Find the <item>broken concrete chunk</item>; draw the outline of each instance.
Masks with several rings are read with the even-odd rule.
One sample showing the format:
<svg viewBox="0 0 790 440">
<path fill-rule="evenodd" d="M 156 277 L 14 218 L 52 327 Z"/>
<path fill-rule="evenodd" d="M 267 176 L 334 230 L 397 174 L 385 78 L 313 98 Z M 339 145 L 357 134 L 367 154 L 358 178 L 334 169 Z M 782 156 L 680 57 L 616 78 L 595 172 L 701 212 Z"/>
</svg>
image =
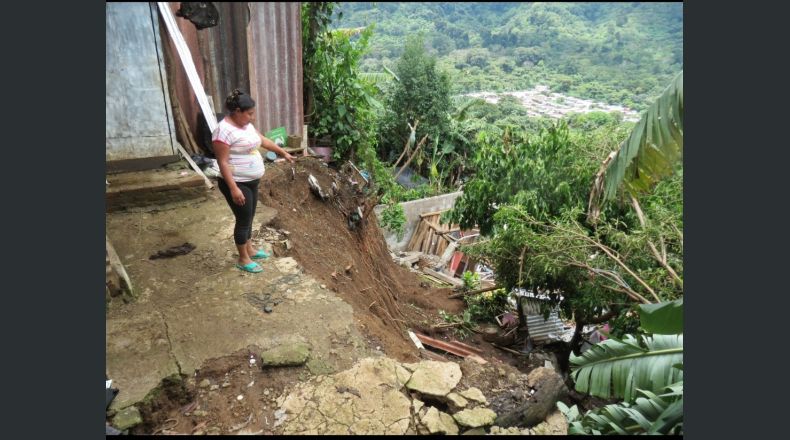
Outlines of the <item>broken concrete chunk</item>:
<svg viewBox="0 0 790 440">
<path fill-rule="evenodd" d="M 420 364 L 418 363 L 403 363 L 402 366 L 409 371 L 413 372 L 417 369 Z"/>
<path fill-rule="evenodd" d="M 454 392 L 450 392 L 446 397 L 448 402 L 455 407 L 460 409 L 464 408 L 468 405 L 468 401 L 463 397 L 459 394 Z"/>
<path fill-rule="evenodd" d="M 399 383 L 404 384 L 410 380 L 412 373 L 408 370 L 397 364 L 396 369 L 396 376 L 399 382 Z"/>
<path fill-rule="evenodd" d="M 142 418 L 138 408 L 134 406 L 130 406 L 118 412 L 113 419 L 112 423 L 115 428 L 121 431 L 128 429 L 142 423 Z"/>
<path fill-rule="evenodd" d="M 409 380 L 406 384 L 406 388 L 431 396 L 442 397 L 450 393 L 460 380 L 462 376 L 461 370 L 458 364 L 451 362 L 421 361 Z"/>
<path fill-rule="evenodd" d="M 568 427 L 568 423 L 566 419 L 559 410 L 556 410 L 548 416 L 546 420 L 533 427 L 532 430 L 536 435 L 567 435 Z"/>
<path fill-rule="evenodd" d="M 474 428 L 463 432 L 462 436 L 463 435 L 486 435 L 486 432 L 484 428 Z"/>
<path fill-rule="evenodd" d="M 430 434 L 441 434 L 458 435 L 458 428 L 452 417 L 447 414 L 440 411 L 433 407 L 430 407 L 425 415 L 421 417 L 420 421 L 428 430 Z"/>
<path fill-rule="evenodd" d="M 460 395 L 469 400 L 475 401 L 480 403 L 487 404 L 487 400 L 483 393 L 477 388 L 473 387 L 466 390 L 458 392 Z"/>
<path fill-rule="evenodd" d="M 531 435 L 530 429 L 526 428 L 522 429 L 517 427 L 506 427 L 492 426 L 490 430 L 490 435 Z"/>
<path fill-rule="evenodd" d="M 285 345 L 280 346 L 262 353 L 260 355 L 262 367 L 271 366 L 296 366 L 304 364 L 307 360 L 309 356 L 310 348 L 305 342 L 298 342 L 293 344 Z"/>
<path fill-rule="evenodd" d="M 423 402 L 418 399 L 412 399 L 412 405 L 413 411 L 416 415 L 423 408 L 424 404 Z"/>
<path fill-rule="evenodd" d="M 495 412 L 486 408 L 477 408 L 473 409 L 466 409 L 454 414 L 453 417 L 458 424 L 464 426 L 473 428 L 487 426 L 493 424 L 497 416 Z"/>
</svg>

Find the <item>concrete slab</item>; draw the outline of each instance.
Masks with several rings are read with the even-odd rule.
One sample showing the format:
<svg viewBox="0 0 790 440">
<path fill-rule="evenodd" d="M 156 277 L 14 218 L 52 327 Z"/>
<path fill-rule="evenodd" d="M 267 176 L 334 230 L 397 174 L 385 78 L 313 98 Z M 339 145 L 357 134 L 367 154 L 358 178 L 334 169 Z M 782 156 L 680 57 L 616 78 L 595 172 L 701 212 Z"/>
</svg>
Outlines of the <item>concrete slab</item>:
<svg viewBox="0 0 790 440">
<path fill-rule="evenodd" d="M 137 301 L 128 304 L 114 300 L 109 304 L 106 319 L 106 367 L 108 376 L 120 391 L 113 402 L 112 409 L 120 409 L 139 402 L 167 376 L 179 372 L 189 377 L 208 360 L 227 356 L 244 349 L 265 350 L 301 340 L 311 345 L 310 360 L 316 371 L 335 372 L 349 368 L 357 359 L 371 354 L 364 339 L 355 327 L 352 307 L 304 273 L 293 258 L 272 258 L 261 262 L 264 273 L 250 274 L 235 269 L 235 248 L 232 241 L 233 217 L 222 195 L 214 189 L 206 201 L 159 212 L 113 213 L 107 215 L 107 232 L 139 293 Z M 185 241 L 195 244 L 197 248 L 188 254 L 168 259 L 149 260 L 148 256 L 162 249 Z M 264 313 L 262 305 L 267 301 L 279 301 L 270 313 Z M 256 229 L 261 226 L 256 215 Z"/>
<path fill-rule="evenodd" d="M 153 205 L 160 205 L 205 197 L 207 192 L 203 178 L 191 170 L 170 170 L 159 169 L 147 171 L 122 173 L 106 176 L 109 184 L 106 188 L 105 200 L 107 210 L 110 212 Z"/>
</svg>

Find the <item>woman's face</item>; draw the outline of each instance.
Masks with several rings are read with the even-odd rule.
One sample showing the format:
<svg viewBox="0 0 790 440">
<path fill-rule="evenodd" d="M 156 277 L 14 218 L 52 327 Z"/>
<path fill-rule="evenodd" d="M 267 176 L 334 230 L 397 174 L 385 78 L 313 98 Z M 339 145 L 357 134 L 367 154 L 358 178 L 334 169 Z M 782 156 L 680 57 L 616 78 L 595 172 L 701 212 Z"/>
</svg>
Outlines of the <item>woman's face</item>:
<svg viewBox="0 0 790 440">
<path fill-rule="evenodd" d="M 254 111 L 254 107 L 246 110 L 237 110 L 234 114 L 234 118 L 235 122 L 241 126 L 245 126 L 253 121 Z"/>
</svg>

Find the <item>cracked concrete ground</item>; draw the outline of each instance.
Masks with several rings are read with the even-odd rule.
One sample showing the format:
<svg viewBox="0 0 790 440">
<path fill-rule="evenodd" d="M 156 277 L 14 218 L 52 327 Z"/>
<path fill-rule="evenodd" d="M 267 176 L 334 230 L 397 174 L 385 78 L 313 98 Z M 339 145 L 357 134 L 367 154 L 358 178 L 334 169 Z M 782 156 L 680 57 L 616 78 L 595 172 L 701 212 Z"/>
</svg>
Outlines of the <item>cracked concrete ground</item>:
<svg viewBox="0 0 790 440">
<path fill-rule="evenodd" d="M 327 372 L 344 370 L 368 352 L 365 341 L 355 327 L 352 308 L 301 271 L 296 261 L 290 258 L 271 258 L 261 263 L 265 272 L 257 274 L 244 273 L 235 268 L 235 248 L 232 241 L 233 217 L 223 197 L 215 189 L 206 201 L 161 211 L 106 214 L 107 233 L 129 274 L 138 295 L 137 301 L 127 304 L 115 299 L 109 304 L 106 317 L 106 372 L 120 391 L 110 409 L 121 409 L 137 403 L 165 377 L 175 373 L 190 376 L 208 360 L 228 355 L 242 349 L 265 350 L 296 342 L 305 342 L 311 347 L 310 360 Z M 148 256 L 168 247 L 182 244 L 187 241 L 196 245 L 196 249 L 189 254 L 168 259 L 149 260 Z M 265 296 L 281 301 L 267 314 L 250 298 Z M 259 205 L 255 228 L 259 227 L 266 208 Z M 266 243 L 260 244 L 270 250 Z"/>
</svg>

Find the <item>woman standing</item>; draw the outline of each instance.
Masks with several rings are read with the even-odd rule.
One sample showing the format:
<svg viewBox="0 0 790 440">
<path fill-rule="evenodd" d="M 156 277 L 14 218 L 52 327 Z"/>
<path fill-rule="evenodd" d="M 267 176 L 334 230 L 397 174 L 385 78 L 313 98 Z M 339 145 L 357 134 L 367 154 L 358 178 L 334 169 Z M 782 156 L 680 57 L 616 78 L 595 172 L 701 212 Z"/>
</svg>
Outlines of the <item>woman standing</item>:
<svg viewBox="0 0 790 440">
<path fill-rule="evenodd" d="M 259 182 L 264 173 L 264 161 L 258 149 L 261 146 L 281 155 L 291 163 L 295 158 L 261 134 L 252 124 L 255 102 L 250 96 L 236 89 L 226 100 L 225 106 L 229 114 L 220 121 L 217 128 L 212 135 L 212 142 L 222 178 L 218 180 L 218 187 L 226 199 L 235 217 L 234 239 L 239 255 L 236 267 L 246 272 L 257 273 L 263 270 L 254 260 L 266 258 L 270 256 L 264 251 L 254 249 L 251 240 L 252 225 L 257 203 Z"/>
</svg>

